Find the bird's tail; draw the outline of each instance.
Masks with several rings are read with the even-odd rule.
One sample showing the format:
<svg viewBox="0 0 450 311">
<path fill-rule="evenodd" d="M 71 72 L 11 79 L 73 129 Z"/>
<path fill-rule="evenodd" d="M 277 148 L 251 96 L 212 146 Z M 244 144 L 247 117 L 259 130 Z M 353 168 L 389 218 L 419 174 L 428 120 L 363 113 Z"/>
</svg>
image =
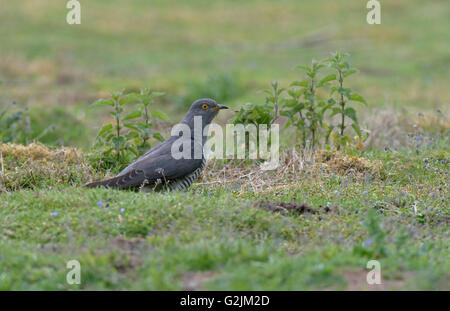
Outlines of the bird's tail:
<svg viewBox="0 0 450 311">
<path fill-rule="evenodd" d="M 93 182 L 85 185 L 85 187 L 90 188 L 104 187 L 107 188 L 113 187 L 117 187 L 117 182 L 119 178 L 120 177 L 115 177 L 113 178 L 100 181 Z"/>
</svg>

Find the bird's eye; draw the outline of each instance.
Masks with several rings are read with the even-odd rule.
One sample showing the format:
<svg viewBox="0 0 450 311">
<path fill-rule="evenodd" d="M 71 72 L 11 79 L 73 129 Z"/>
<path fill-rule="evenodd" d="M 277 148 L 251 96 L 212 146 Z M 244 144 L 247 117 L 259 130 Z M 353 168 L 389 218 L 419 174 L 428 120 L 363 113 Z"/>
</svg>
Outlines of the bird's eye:
<svg viewBox="0 0 450 311">
<path fill-rule="evenodd" d="M 210 107 L 206 104 L 203 104 L 202 107 L 203 110 L 206 110 Z"/>
</svg>

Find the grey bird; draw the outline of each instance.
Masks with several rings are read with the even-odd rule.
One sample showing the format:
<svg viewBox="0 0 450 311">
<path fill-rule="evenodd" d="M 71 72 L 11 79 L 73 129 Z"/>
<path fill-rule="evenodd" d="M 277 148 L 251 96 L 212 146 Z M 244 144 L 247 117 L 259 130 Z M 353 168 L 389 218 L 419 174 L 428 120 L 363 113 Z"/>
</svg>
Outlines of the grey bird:
<svg viewBox="0 0 450 311">
<path fill-rule="evenodd" d="M 191 133 L 190 137 L 185 137 L 190 144 L 191 148 L 190 152 L 191 157 L 175 159 L 172 154 L 172 145 L 180 139 L 182 133 L 170 137 L 165 141 L 150 150 L 127 167 L 115 177 L 110 179 L 95 182 L 85 185 L 90 188 L 101 187 L 123 189 L 144 190 L 142 191 L 154 190 L 156 191 L 164 189 L 171 190 L 181 190 L 189 187 L 200 175 L 203 170 L 206 160 L 203 153 L 203 147 L 207 138 L 202 132 L 211 122 L 221 109 L 229 109 L 226 106 L 217 104 L 214 100 L 206 98 L 195 101 L 191 106 L 181 123 L 188 126 Z M 199 140 L 194 140 L 194 117 L 200 117 L 202 129 L 201 150 L 201 158 L 194 156 L 194 144 Z M 178 150 L 182 153 L 183 144 Z"/>
</svg>

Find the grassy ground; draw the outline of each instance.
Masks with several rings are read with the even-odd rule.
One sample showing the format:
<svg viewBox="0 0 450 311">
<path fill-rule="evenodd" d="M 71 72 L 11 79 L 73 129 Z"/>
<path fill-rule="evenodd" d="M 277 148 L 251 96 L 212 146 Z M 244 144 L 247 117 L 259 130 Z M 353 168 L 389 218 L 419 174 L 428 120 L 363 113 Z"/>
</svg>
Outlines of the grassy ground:
<svg viewBox="0 0 450 311">
<path fill-rule="evenodd" d="M 210 163 L 202 180 L 187 191 L 181 192 L 147 194 L 109 190 L 88 190 L 78 186 L 67 186 L 57 181 L 50 186 L 38 186 L 33 189 L 3 193 L 0 208 L 2 236 L 0 247 L 0 289 L 254 289 L 289 290 L 312 289 L 449 289 L 449 243 L 448 174 L 449 156 L 446 138 L 432 141 L 430 137 L 422 136 L 423 141 L 411 143 L 411 149 L 400 152 L 368 152 L 364 158 L 336 153 L 324 154 L 300 170 L 301 161 L 287 157 L 284 165 L 274 172 L 264 172 L 251 165 Z M 367 286 L 365 265 L 371 258 L 381 262 L 383 285 Z M 67 285 L 65 263 L 72 259 L 79 260 L 82 268 L 82 285 Z"/>
<path fill-rule="evenodd" d="M 0 27 L 0 106 L 16 99 L 19 105 L 27 105 L 36 135 L 53 123 L 56 128 L 39 139 L 50 145 L 61 143 L 88 152 L 95 132 L 108 115 L 87 105 L 111 91 L 125 88 L 132 90 L 150 86 L 169 94 L 157 104 L 176 122 L 192 99 L 208 95 L 237 108 L 247 101 L 261 102 L 264 96 L 257 92 L 274 78 L 286 83 L 296 77 L 295 65 L 326 56 L 335 49 L 351 52 L 353 64 L 362 70 L 351 86 L 368 99 L 369 107 L 358 111 L 371 134 L 369 148 L 362 153 L 338 154 L 308 162 L 285 150 L 281 167 L 275 172 L 261 172 L 253 163 L 219 162 L 209 163 L 204 176 L 187 192 L 145 194 L 107 190 L 87 190 L 80 186 L 86 181 L 102 177 L 106 172 L 95 172 L 79 157 L 59 161 L 58 154 L 41 151 L 52 161 L 23 161 L 23 156 L 5 156 L 2 162 L 0 202 L 0 289 L 437 289 L 450 289 L 449 232 L 449 162 L 448 121 L 444 113 L 450 99 L 448 62 L 450 53 L 448 35 L 450 6 L 443 0 L 424 5 L 422 1 L 400 1 L 382 3 L 382 25 L 370 26 L 365 21 L 365 4 L 360 1 L 333 2 L 327 1 L 192 1 L 82 1 L 82 25 L 70 26 L 65 23 L 66 5 L 45 0 L 19 4 L 12 1 L 1 1 L 0 19 L 5 27 Z M 381 263 L 383 285 L 368 286 L 366 263 L 372 258 Z M 66 284 L 66 262 L 72 259 L 81 262 L 82 285 Z M 231 112 L 220 117 L 222 123 L 232 116 Z"/>
</svg>

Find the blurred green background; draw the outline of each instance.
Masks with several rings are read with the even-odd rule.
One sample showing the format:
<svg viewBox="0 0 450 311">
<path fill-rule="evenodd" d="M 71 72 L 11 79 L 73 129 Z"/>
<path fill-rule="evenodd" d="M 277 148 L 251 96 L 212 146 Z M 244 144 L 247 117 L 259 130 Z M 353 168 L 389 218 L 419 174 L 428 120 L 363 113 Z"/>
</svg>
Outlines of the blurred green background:
<svg viewBox="0 0 450 311">
<path fill-rule="evenodd" d="M 326 153 L 312 161 L 292 148 L 283 150 L 282 167 L 275 171 L 260 171 L 257 162 L 212 162 L 199 182 L 186 191 L 148 194 L 102 189 L 87 189 L 77 185 L 111 173 L 96 169 L 77 156 L 69 166 L 60 160 L 65 153 L 55 149 L 53 157 L 36 160 L 19 145 L 8 154 L 0 150 L 1 165 L 0 180 L 0 290 L 122 289 L 170 290 L 177 289 L 240 290 L 367 289 L 367 261 L 375 258 L 382 261 L 383 285 L 374 289 L 449 290 L 448 134 L 450 127 L 449 117 L 450 0 L 381 0 L 381 25 L 367 25 L 367 0 L 334 1 L 316 0 L 233 0 L 223 1 L 201 0 L 81 0 L 81 25 L 66 24 L 67 0 L 0 0 L 0 142 L 6 127 L 14 143 L 26 143 L 30 137 L 52 146 L 60 144 L 79 147 L 88 156 L 96 133 L 111 116 L 101 108 L 91 106 L 96 99 L 109 96 L 109 92 L 120 90 L 136 91 L 147 86 L 167 94 L 155 103 L 174 123 L 178 122 L 194 99 L 207 96 L 235 109 L 221 112 L 217 121 L 223 124 L 246 102 L 262 103 L 265 99 L 261 89 L 269 87 L 271 80 L 279 79 L 283 86 L 301 77 L 295 66 L 324 58 L 336 50 L 349 52 L 352 65 L 361 71 L 345 80 L 350 88 L 367 99 L 368 107 L 355 105 L 362 128 L 371 130 L 364 152 Z M 82 286 L 66 284 L 66 261 L 77 258 L 82 265 Z M 1 120 L 2 110 L 14 101 L 18 104 L 10 110 L 23 112 L 23 132 Z M 295 204 L 289 213 L 279 202 Z M 281 141 L 295 136 L 283 130 Z M 165 137 L 170 124 L 160 124 Z"/>
<path fill-rule="evenodd" d="M 213 97 L 222 103 L 237 108 L 246 102 L 264 101 L 264 97 L 259 90 L 268 86 L 270 81 L 276 79 L 285 84 L 300 76 L 295 65 L 309 63 L 312 58 L 321 59 L 336 50 L 349 52 L 354 66 L 360 69 L 360 74 L 351 79 L 353 88 L 367 98 L 369 107 L 365 113 L 370 116 L 372 108 L 420 110 L 442 109 L 449 105 L 450 95 L 449 81 L 450 47 L 450 3 L 446 0 L 423 1 L 411 0 L 381 1 L 382 25 L 369 25 L 366 21 L 366 1 L 283 0 L 267 1 L 147 0 L 120 1 L 116 0 L 81 0 L 81 25 L 67 25 L 66 20 L 66 1 L 39 0 L 27 1 L 0 0 L 0 106 L 15 101 L 20 105 L 27 105 L 34 112 L 34 119 L 44 127 L 51 123 L 55 125 L 57 132 L 43 138 L 52 143 L 58 137 L 64 143 L 88 148 L 102 118 L 108 118 L 107 114 L 88 107 L 96 98 L 108 96 L 108 92 L 124 88 L 128 90 L 150 87 L 168 94 L 157 103 L 176 122 L 195 98 L 206 96 Z M 224 122 L 233 115 L 232 111 L 222 115 L 219 122 Z"/>
</svg>

